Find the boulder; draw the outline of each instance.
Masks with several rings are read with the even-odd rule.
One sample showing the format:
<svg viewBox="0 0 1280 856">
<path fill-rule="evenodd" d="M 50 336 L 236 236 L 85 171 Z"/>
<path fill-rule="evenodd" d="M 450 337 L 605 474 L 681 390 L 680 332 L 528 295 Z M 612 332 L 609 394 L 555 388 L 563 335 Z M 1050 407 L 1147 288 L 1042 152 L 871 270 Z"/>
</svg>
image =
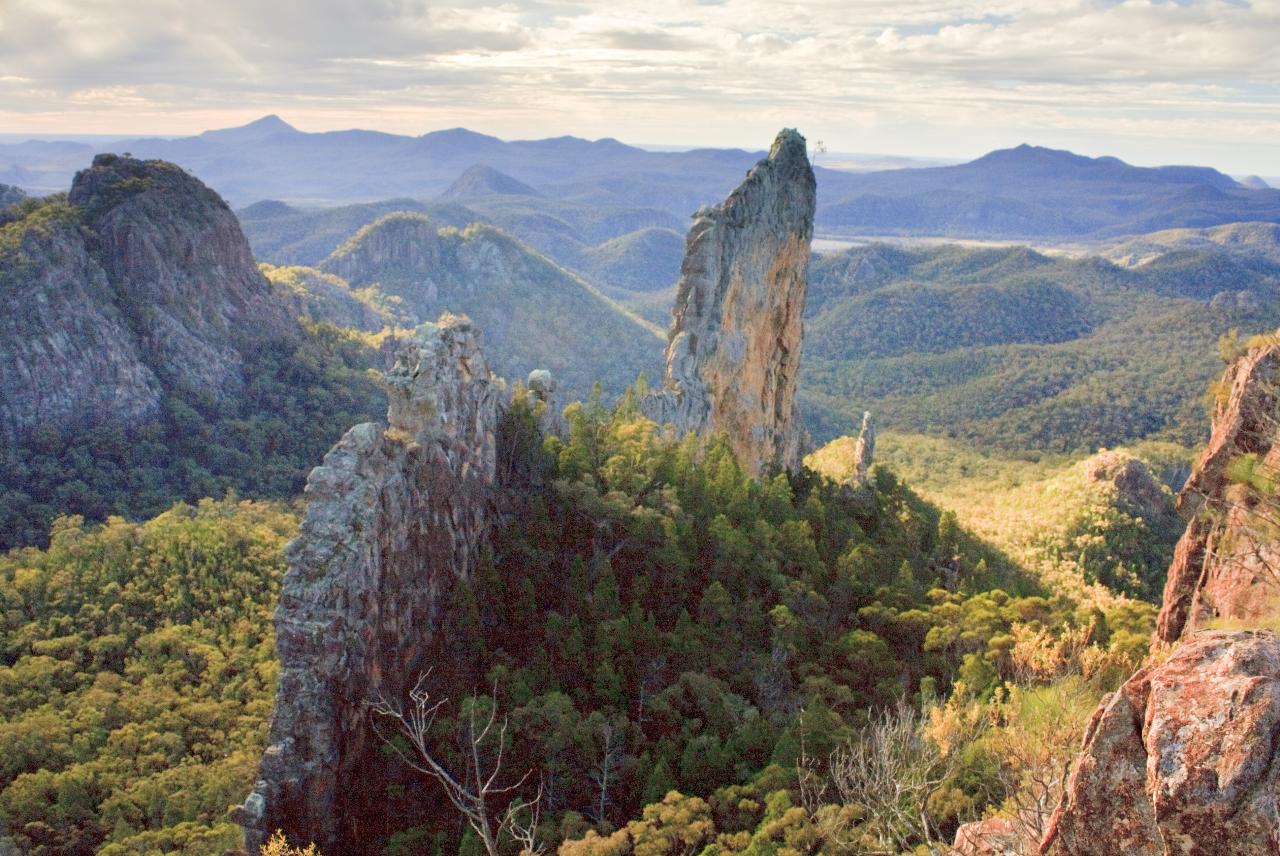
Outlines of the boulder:
<svg viewBox="0 0 1280 856">
<path fill-rule="evenodd" d="M 1204 631 L 1185 641 L 1167 661 L 1138 671 L 1119 691 L 1105 697 L 1091 719 L 1082 751 L 1072 771 L 1063 797 L 1039 851 L 1056 856 L 1251 856 L 1280 853 L 1280 767 L 1277 763 L 1277 736 L 1280 732 L 1280 637 L 1264 631 Z"/>
</svg>

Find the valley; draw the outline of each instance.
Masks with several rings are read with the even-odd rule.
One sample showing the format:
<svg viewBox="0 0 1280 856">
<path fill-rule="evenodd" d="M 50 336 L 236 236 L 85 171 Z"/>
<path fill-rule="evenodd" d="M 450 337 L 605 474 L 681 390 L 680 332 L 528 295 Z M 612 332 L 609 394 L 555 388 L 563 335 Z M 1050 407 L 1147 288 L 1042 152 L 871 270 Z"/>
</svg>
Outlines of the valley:
<svg viewBox="0 0 1280 856">
<path fill-rule="evenodd" d="M 0 283 L 10 304 L 0 322 L 0 484 L 0 733 L 10 748 L 0 769 L 0 843 L 26 855 L 283 853 L 314 843 L 323 854 L 839 854 L 936 852 L 993 834 L 1015 853 L 1083 854 L 1089 831 L 1140 827 L 1151 840 L 1195 811 L 1146 822 L 1147 791 L 1132 785 L 1128 814 L 1098 815 L 1099 784 L 1074 759 L 1095 705 L 1123 746 L 1124 705 L 1217 711 L 1223 688 L 1207 685 L 1190 701 L 1142 674 L 1192 675 L 1239 650 L 1238 681 L 1268 679 L 1274 641 L 1241 629 L 1268 619 L 1274 332 L 1280 321 L 1280 194 L 1203 168 L 1147 168 L 1025 145 L 961 164 L 846 173 L 812 166 L 803 136 L 784 129 L 768 151 L 657 152 L 577 138 L 508 142 L 459 129 L 412 137 L 360 132 L 308 134 L 273 118 L 178 140 L 129 140 L 130 156 L 32 144 L 0 147 L 25 190 L 0 194 Z M 1148 659 L 1153 632 L 1173 641 L 1209 626 L 1164 666 Z M 1084 750 L 1123 771 L 1130 761 L 1091 737 Z"/>
</svg>

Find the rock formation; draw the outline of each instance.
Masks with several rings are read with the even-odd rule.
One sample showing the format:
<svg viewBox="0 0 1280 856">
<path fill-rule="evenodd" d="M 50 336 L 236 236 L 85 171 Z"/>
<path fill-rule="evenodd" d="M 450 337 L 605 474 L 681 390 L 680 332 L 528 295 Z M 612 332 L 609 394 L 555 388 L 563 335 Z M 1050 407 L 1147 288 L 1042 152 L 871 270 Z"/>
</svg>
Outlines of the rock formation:
<svg viewBox="0 0 1280 856">
<path fill-rule="evenodd" d="M 801 463 L 804 439 L 795 399 L 815 202 L 816 185 L 803 137 L 792 129 L 780 132 L 766 159 L 759 162 L 720 206 L 699 210 L 688 235 L 668 344 L 664 388 L 646 401 L 646 412 L 660 423 L 673 423 L 679 432 L 724 433 L 743 467 L 755 476 L 776 469 L 797 470 Z"/>
<path fill-rule="evenodd" d="M 865 411 L 863 417 L 859 433 L 854 445 L 853 454 L 853 481 L 858 484 L 865 484 L 869 476 L 870 467 L 873 462 L 876 436 L 874 425 L 870 411 Z"/>
<path fill-rule="evenodd" d="M 164 386 L 177 386 L 217 397 L 239 388 L 243 349 L 297 329 L 294 321 L 256 265 L 233 213 L 216 194 L 175 165 L 99 154 L 90 168 L 77 173 L 66 203 L 51 200 L 2 227 L 10 240 L 0 242 L 0 282 L 7 308 L 0 325 L 0 435 L 16 439 L 37 426 L 72 429 L 110 421 L 127 427 L 157 410 Z"/>
<path fill-rule="evenodd" d="M 1022 839 L 1014 823 L 1009 819 L 997 816 L 978 821 L 962 824 L 957 830 L 954 838 L 953 849 L 955 856 L 1022 856 Z"/>
<path fill-rule="evenodd" d="M 259 783 L 237 815 L 246 828 L 246 847 L 253 853 L 271 831 L 282 828 L 294 841 L 316 841 L 323 853 L 359 853 L 359 823 L 383 797 L 378 740 L 371 730 L 366 703 L 380 697 L 401 700 L 416 677 L 442 657 L 439 634 L 444 598 L 456 579 L 470 577 L 478 550 L 491 526 L 501 385 L 491 375 L 470 321 L 445 315 L 437 325 L 423 325 L 384 378 L 389 400 L 387 425 L 363 424 L 352 428 L 311 473 L 306 486 L 307 511 L 298 536 L 287 548 L 288 568 L 275 621 L 282 675 Z"/>
<path fill-rule="evenodd" d="M 1270 344 L 1251 349 L 1227 369 L 1220 384 L 1224 395 L 1215 412 L 1210 440 L 1179 497 L 1179 505 L 1193 516 L 1177 546 L 1166 584 L 1155 637 L 1168 644 L 1188 635 L 1213 617 L 1248 622 L 1274 614 L 1280 592 L 1280 546 L 1273 533 L 1278 521 L 1274 498 L 1248 490 L 1230 477 L 1232 462 L 1251 455 L 1256 462 L 1255 473 L 1273 481 L 1280 470 L 1280 444 L 1275 442 L 1280 425 L 1277 421 L 1277 370 L 1280 365 L 1280 345 Z"/>
<path fill-rule="evenodd" d="M 1074 766 L 1063 798 L 1040 850 L 1052 856 L 1250 856 L 1280 852 L 1280 766 L 1277 762 L 1277 736 L 1280 732 L 1280 638 L 1266 631 L 1205 631 L 1186 641 L 1167 662 L 1138 671 L 1119 691 L 1104 698 L 1088 728 L 1082 753 Z"/>
</svg>

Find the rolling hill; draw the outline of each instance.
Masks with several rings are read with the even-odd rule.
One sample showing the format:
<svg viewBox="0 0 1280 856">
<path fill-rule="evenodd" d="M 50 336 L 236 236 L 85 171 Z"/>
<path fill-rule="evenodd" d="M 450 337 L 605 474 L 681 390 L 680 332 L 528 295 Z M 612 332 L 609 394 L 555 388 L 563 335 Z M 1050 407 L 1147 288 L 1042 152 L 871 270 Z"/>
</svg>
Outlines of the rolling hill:
<svg viewBox="0 0 1280 856">
<path fill-rule="evenodd" d="M 960 439 L 988 448 L 1021 452 L 1086 451 L 1153 436 L 1192 444 L 1201 437 L 1203 421 L 1200 402 L 1208 381 L 1220 371 L 1216 342 L 1235 327 L 1243 333 L 1273 329 L 1280 321 L 1280 265 L 1217 250 L 1180 251 L 1130 269 L 1093 256 L 1076 259 L 1044 256 L 1024 248 L 974 249 L 946 246 L 916 251 L 876 244 L 816 260 L 812 272 L 800 390 L 811 428 L 820 440 L 850 432 L 866 409 L 891 428 Z"/>
<path fill-rule="evenodd" d="M 343 278 L 354 288 L 412 323 L 436 318 L 445 311 L 469 315 L 483 332 L 487 354 L 499 375 L 518 380 L 537 368 L 550 369 L 570 395 L 587 396 L 593 383 L 600 380 L 608 394 L 616 394 L 632 383 L 641 370 L 657 378 L 664 342 L 662 330 L 635 317 L 580 278 L 493 226 L 474 224 L 462 230 L 441 225 L 421 214 L 404 212 L 388 215 L 363 228 L 320 265 L 320 270 Z"/>
</svg>

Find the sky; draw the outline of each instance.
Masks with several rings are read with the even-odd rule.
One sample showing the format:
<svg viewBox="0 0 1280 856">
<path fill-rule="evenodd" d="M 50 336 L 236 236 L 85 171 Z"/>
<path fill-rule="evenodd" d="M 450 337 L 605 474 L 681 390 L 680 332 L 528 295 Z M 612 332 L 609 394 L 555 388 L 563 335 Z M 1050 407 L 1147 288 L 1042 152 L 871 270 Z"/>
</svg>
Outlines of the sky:
<svg viewBox="0 0 1280 856">
<path fill-rule="evenodd" d="M 412 134 L 459 125 L 512 140 L 571 134 L 641 144 L 764 147 L 781 126 L 794 126 L 832 151 L 963 158 L 1023 142 L 1118 156 L 1136 164 L 1199 163 L 1241 174 L 1280 175 L 1280 0 L 992 0 L 988 3 L 945 0 L 665 0 L 468 2 L 419 0 L 0 0 L 0 132 L 46 137 L 74 133 L 181 135 L 241 124 L 272 112 L 307 132 L 357 127 Z"/>
</svg>

